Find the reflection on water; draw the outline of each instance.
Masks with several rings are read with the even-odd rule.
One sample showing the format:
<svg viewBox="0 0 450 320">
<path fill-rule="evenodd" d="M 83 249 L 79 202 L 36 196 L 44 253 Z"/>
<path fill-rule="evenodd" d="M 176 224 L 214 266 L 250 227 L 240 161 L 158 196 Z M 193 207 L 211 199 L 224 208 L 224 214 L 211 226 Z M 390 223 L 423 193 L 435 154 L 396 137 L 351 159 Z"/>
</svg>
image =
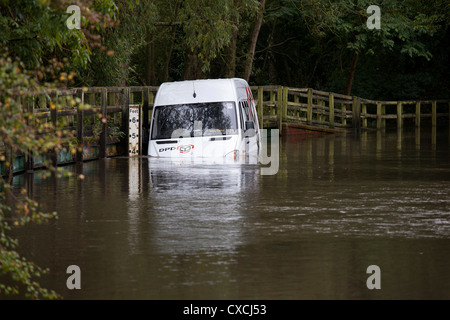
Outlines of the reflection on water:
<svg viewBox="0 0 450 320">
<path fill-rule="evenodd" d="M 231 251 L 242 243 L 242 230 L 241 225 L 244 218 L 240 209 L 245 205 L 246 199 L 255 197 L 258 192 L 258 174 L 260 169 L 256 166 L 246 165 L 194 163 L 184 161 L 167 159 L 152 159 L 148 161 L 150 190 L 148 197 L 152 214 L 152 226 L 154 230 L 154 245 L 158 252 L 175 254 L 180 253 L 184 254 L 207 250 L 226 250 Z M 215 230 L 211 233 L 211 226 L 216 226 Z"/>
<path fill-rule="evenodd" d="M 59 211 L 59 219 L 49 225 L 33 227 L 21 231 L 20 238 L 26 255 L 38 263 L 51 269 L 51 275 L 43 280 L 48 286 L 57 290 L 68 299 L 372 299 L 450 299 L 450 209 L 450 155 L 448 134 L 433 137 L 429 132 L 369 132 L 357 137 L 349 135 L 316 135 L 294 134 L 291 130 L 281 141 L 279 173 L 275 175 L 261 175 L 258 165 L 195 163 L 148 158 L 118 158 L 88 162 L 78 166 L 67 166 L 66 170 L 82 173 L 87 177 L 84 181 L 68 178 L 55 181 L 17 176 L 15 186 L 26 186 L 45 209 Z M 70 291 L 65 286 L 67 265 L 79 265 L 82 271 L 82 290 Z M 366 287 L 366 268 L 373 264 L 380 266 L 382 274 L 382 289 L 373 291 Z"/>
</svg>

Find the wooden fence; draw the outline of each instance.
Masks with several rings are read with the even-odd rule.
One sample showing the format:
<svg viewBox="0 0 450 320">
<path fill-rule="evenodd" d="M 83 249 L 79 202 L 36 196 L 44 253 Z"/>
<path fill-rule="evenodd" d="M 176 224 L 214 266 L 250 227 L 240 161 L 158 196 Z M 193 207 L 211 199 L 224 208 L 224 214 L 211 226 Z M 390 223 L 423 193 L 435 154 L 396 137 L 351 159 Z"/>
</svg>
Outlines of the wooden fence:
<svg viewBox="0 0 450 320">
<path fill-rule="evenodd" d="M 128 154 L 129 116 L 130 105 L 139 105 L 141 114 L 139 145 L 139 155 L 146 154 L 147 149 L 146 136 L 149 132 L 151 111 L 158 86 L 144 86 L 142 87 L 102 87 L 78 88 L 40 93 L 21 99 L 24 109 L 35 114 L 39 119 L 53 123 L 57 128 L 75 131 L 75 144 L 82 147 L 74 155 L 68 148 L 37 157 L 32 157 L 22 154 L 14 154 L 0 144 L 0 155 L 6 155 L 6 161 L 0 161 L 0 174 L 33 170 L 42 166 L 45 157 L 57 165 Z M 278 86 L 257 86 L 252 88 L 257 108 L 261 128 L 278 128 L 282 134 L 283 125 L 292 125 L 307 129 L 330 131 L 364 130 L 368 128 L 381 129 L 386 128 L 386 121 L 395 121 L 394 125 L 401 129 L 405 119 L 411 119 L 418 128 L 423 118 L 431 118 L 431 125 L 436 126 L 438 117 L 447 116 L 450 124 L 450 100 L 404 101 L 377 101 L 307 88 L 293 88 Z M 62 108 L 52 108 L 51 102 L 58 102 Z M 73 98 L 78 98 L 81 103 L 73 103 Z M 83 104 L 89 104 L 91 108 L 83 108 Z"/>
<path fill-rule="evenodd" d="M 260 123 L 265 127 L 275 127 L 281 130 L 284 124 L 298 125 L 303 128 L 327 131 L 329 129 L 337 130 L 342 129 L 346 130 L 351 129 L 358 131 L 371 128 L 376 129 L 386 128 L 386 121 L 395 121 L 394 125 L 399 129 L 403 129 L 405 119 L 411 119 L 416 127 L 420 127 L 422 118 L 431 118 L 431 125 L 436 126 L 438 117 L 447 117 L 450 124 L 450 100 L 394 101 L 378 101 L 306 88 L 293 88 L 278 86 L 259 86 L 252 88 L 257 106 Z"/>
<path fill-rule="evenodd" d="M 142 126 L 140 132 L 149 132 L 149 114 L 153 105 L 153 99 L 158 87 L 92 87 L 90 88 L 78 88 L 45 92 L 32 95 L 20 97 L 25 111 L 34 113 L 37 119 L 43 122 L 50 122 L 58 129 L 74 131 L 75 139 L 66 142 L 66 148 L 38 156 L 31 156 L 19 153 L 14 153 L 7 149 L 0 141 L 0 155 L 5 155 L 5 161 L 0 161 L 0 174 L 5 175 L 15 172 L 31 171 L 43 166 L 45 160 L 50 160 L 54 166 L 114 156 L 124 155 L 128 154 L 129 106 L 135 104 L 141 105 L 142 115 Z M 80 146 L 76 153 L 71 153 L 70 143 Z M 145 154 L 145 147 L 140 136 L 141 154 Z M 72 103 L 76 97 L 81 103 Z M 85 103 L 91 106 L 85 109 Z M 62 107 L 51 107 L 55 104 Z"/>
</svg>

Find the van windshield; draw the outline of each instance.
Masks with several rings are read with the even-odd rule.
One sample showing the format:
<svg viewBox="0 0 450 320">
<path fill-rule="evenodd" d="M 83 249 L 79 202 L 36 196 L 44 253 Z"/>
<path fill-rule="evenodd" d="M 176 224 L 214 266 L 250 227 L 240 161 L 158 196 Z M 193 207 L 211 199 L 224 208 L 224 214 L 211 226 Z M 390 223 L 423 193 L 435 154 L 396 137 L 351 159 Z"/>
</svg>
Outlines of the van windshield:
<svg viewBox="0 0 450 320">
<path fill-rule="evenodd" d="M 235 102 L 209 102 L 207 103 L 185 104 L 159 106 L 155 107 L 152 128 L 151 140 L 166 139 L 185 137 L 223 135 L 230 135 L 237 134 L 237 122 Z"/>
</svg>

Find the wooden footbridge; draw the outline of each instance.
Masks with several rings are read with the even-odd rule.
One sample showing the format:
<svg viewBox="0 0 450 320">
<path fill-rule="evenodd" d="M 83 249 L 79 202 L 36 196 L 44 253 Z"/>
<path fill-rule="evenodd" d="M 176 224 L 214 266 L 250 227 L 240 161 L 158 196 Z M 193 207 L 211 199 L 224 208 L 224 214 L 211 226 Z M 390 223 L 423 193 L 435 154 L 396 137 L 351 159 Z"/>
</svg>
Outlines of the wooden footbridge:
<svg viewBox="0 0 450 320">
<path fill-rule="evenodd" d="M 154 99 L 158 86 L 143 86 L 141 87 L 99 87 L 66 89 L 36 94 L 24 100 L 24 109 L 32 112 L 42 121 L 48 121 L 56 126 L 63 124 L 66 128 L 75 132 L 76 140 L 67 142 L 82 146 L 76 154 L 64 149 L 57 152 L 39 157 L 28 157 L 22 154 L 12 154 L 0 141 L 0 155 L 4 155 L 6 159 L 0 162 L 0 173 L 29 171 L 42 166 L 44 157 L 50 157 L 55 165 L 65 164 L 120 155 L 131 155 L 128 138 L 130 134 L 129 124 L 131 120 L 129 115 L 130 107 L 136 107 L 139 113 L 137 152 L 132 155 L 145 155 L 150 124 L 150 118 Z M 278 128 L 281 134 L 291 126 L 308 130 L 318 130 L 328 132 L 349 132 L 358 133 L 364 130 L 382 130 L 389 126 L 401 129 L 406 125 L 420 126 L 424 119 L 433 127 L 437 127 L 438 121 L 450 123 L 450 100 L 378 101 L 306 88 L 294 88 L 279 86 L 253 86 L 252 90 L 262 128 Z M 49 108 L 52 101 L 58 102 L 59 108 Z M 75 98 L 82 103 L 75 104 L 71 103 Z M 88 103 L 90 108 L 82 107 Z"/>
<path fill-rule="evenodd" d="M 417 128 L 421 126 L 421 119 L 431 118 L 431 126 L 436 126 L 438 117 L 447 117 L 450 124 L 450 100 L 444 100 L 378 101 L 307 88 L 302 89 L 276 86 L 262 86 L 251 88 L 256 94 L 256 102 L 260 118 L 264 126 L 282 128 L 283 124 L 298 126 L 305 129 L 329 131 L 345 129 L 358 132 L 362 130 L 373 129 L 385 129 L 388 121 L 395 121 L 394 125 L 399 129 L 403 129 L 405 120 L 411 120 Z"/>
</svg>

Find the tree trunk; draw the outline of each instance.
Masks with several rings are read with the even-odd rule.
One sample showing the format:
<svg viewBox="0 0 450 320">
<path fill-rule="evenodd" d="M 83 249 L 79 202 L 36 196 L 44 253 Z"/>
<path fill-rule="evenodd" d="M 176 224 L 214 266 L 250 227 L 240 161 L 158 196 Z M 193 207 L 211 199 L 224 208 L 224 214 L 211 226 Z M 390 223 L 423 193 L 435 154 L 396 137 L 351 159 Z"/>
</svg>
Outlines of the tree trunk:
<svg viewBox="0 0 450 320">
<path fill-rule="evenodd" d="M 148 33 L 147 38 L 147 62 L 146 77 L 146 81 L 147 85 L 154 85 L 156 81 L 155 77 L 154 48 L 154 42 L 150 33 Z"/>
<path fill-rule="evenodd" d="M 248 81 L 250 77 L 252 69 L 253 61 L 257 42 L 259 33 L 262 23 L 264 15 L 265 5 L 265 0 L 260 0 L 260 5 L 257 16 L 251 35 L 248 56 L 247 54 L 247 59 L 245 64 L 245 68 L 243 78 Z"/>
<path fill-rule="evenodd" d="M 287 84 L 288 86 L 292 84 L 291 71 L 291 67 L 288 62 L 287 58 L 283 58 L 283 61 L 285 69 L 285 73 L 286 79 L 283 80 L 287 80 L 286 86 Z"/>
<path fill-rule="evenodd" d="M 226 77 L 231 78 L 235 77 L 236 69 L 236 51 L 238 32 L 238 27 L 236 24 L 235 28 L 236 27 L 233 31 L 232 36 L 229 47 L 228 46 L 227 59 L 228 63 L 226 65 L 226 69 L 225 73 Z"/>
<path fill-rule="evenodd" d="M 166 60 L 164 70 L 164 82 L 169 80 L 169 72 L 170 62 L 172 55 L 174 45 L 176 38 L 177 28 L 178 24 L 175 22 L 172 26 L 172 30 L 171 41 L 168 54 Z M 178 10 L 180 5 L 180 1 L 177 1 L 175 9 L 175 13 L 174 15 L 175 19 L 178 18 Z"/>
<path fill-rule="evenodd" d="M 164 81 L 168 81 L 169 76 L 169 72 L 170 62 L 173 50 L 174 45 L 176 38 L 176 26 L 174 26 L 172 30 L 172 36 L 168 54 L 166 60 L 164 70 Z"/>
<path fill-rule="evenodd" d="M 192 54 L 190 53 L 186 53 L 185 60 L 184 58 L 185 63 L 183 75 L 183 80 L 189 80 L 191 77 L 191 70 L 193 61 L 192 58 Z"/>
<path fill-rule="evenodd" d="M 359 53 L 355 52 L 353 58 L 352 64 L 350 69 L 349 72 L 347 81 L 346 86 L 345 93 L 346 95 L 350 95 L 354 79 L 354 77 L 358 60 L 359 56 Z"/>
<path fill-rule="evenodd" d="M 120 67 L 122 74 L 121 78 L 119 82 L 119 86 L 125 87 L 126 85 L 127 87 L 128 72 L 129 66 L 129 62 L 127 59 L 127 62 L 122 63 L 120 66 Z"/>
<path fill-rule="evenodd" d="M 194 80 L 202 78 L 202 73 L 201 68 L 199 64 L 198 57 L 198 50 L 194 48 L 194 52 L 188 53 L 188 58 L 186 59 L 187 63 L 185 67 L 184 76 L 183 75 L 184 80 Z"/>
</svg>

